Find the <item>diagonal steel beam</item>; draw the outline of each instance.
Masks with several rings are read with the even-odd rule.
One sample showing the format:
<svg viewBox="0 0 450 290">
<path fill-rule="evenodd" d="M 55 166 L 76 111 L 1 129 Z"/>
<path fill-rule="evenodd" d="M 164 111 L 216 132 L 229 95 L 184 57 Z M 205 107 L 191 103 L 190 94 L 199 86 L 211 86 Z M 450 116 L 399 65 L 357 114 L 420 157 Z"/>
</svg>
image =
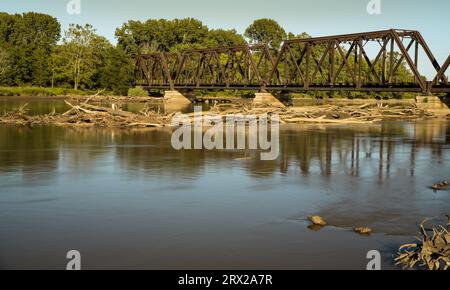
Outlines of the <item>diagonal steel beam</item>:
<svg viewBox="0 0 450 290">
<path fill-rule="evenodd" d="M 392 34 L 398 47 L 399 47 L 409 66 L 413 73 L 417 79 L 418 82 L 424 93 L 428 93 L 426 91 L 426 86 L 417 68 L 414 63 L 410 57 L 399 36 L 395 30 L 392 30 Z"/>
</svg>

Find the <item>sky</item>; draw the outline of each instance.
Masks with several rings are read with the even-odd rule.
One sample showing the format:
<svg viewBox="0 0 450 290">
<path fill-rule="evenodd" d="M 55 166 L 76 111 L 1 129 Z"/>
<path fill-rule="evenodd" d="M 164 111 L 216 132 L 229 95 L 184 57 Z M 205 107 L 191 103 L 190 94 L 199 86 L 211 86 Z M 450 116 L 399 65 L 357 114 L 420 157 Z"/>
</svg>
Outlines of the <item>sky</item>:
<svg viewBox="0 0 450 290">
<path fill-rule="evenodd" d="M 115 29 L 129 20 L 145 20 L 151 18 L 164 18 L 169 19 L 191 17 L 199 19 L 210 28 L 236 29 L 241 34 L 253 20 L 260 18 L 270 18 L 274 19 L 289 32 L 297 33 L 306 32 L 313 36 L 321 36 L 397 28 L 419 30 L 422 34 L 433 52 L 439 63 L 443 63 L 450 53 L 450 0 L 305 0 L 168 0 L 11 0 L 0 0 L 0 11 L 10 13 L 20 13 L 32 11 L 49 14 L 57 18 L 65 29 L 72 23 L 84 24 L 90 22 L 97 30 L 98 34 L 105 36 L 112 42 L 116 43 L 114 35 Z M 79 1 L 81 9 L 79 14 L 69 14 L 67 10 L 67 4 L 72 1 Z M 371 1 L 380 3 L 380 14 L 368 14 L 367 5 Z M 423 65 L 424 75 L 433 75 L 433 69 L 424 62 Z"/>
</svg>

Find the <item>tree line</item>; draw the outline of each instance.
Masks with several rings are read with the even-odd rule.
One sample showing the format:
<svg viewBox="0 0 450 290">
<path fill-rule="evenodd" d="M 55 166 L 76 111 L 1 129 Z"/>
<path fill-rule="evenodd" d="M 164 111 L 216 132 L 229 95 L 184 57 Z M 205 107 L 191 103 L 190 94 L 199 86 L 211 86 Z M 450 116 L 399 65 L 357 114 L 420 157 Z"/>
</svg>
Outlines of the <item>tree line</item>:
<svg viewBox="0 0 450 290">
<path fill-rule="evenodd" d="M 66 31 L 61 31 L 61 26 L 56 18 L 45 14 L 31 12 L 20 14 L 0 13 L 0 86 L 26 86 L 59 87 L 85 90 L 106 89 L 117 94 L 126 94 L 129 88 L 133 86 L 134 70 L 133 54 L 156 51 L 179 51 L 184 49 L 245 44 L 266 43 L 272 51 L 277 51 L 284 39 L 311 37 L 307 33 L 297 34 L 287 32 L 273 19 L 259 19 L 250 24 L 242 36 L 236 30 L 210 29 L 199 20 L 191 18 L 169 20 L 163 19 L 150 19 L 146 21 L 129 21 L 116 29 L 115 34 L 118 43 L 114 45 L 105 37 L 98 35 L 94 27 L 89 24 L 83 26 L 71 24 Z M 400 70 L 406 77 L 410 77 L 408 70 L 405 68 Z"/>
</svg>

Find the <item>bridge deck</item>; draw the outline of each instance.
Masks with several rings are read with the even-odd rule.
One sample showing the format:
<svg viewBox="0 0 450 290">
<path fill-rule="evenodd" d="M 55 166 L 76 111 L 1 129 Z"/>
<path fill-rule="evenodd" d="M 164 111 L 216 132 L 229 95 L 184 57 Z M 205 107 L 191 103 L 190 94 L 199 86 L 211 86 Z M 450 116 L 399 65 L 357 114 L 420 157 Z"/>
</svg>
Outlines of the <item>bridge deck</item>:
<svg viewBox="0 0 450 290">
<path fill-rule="evenodd" d="M 302 86 L 298 86 L 292 85 L 288 86 L 276 85 L 268 85 L 263 88 L 269 91 L 293 91 L 298 92 L 321 91 L 349 91 L 372 92 L 401 92 L 422 93 L 421 87 L 417 86 L 384 86 L 378 85 L 357 87 L 349 85 L 311 85 L 306 88 Z M 168 84 L 163 85 L 141 85 L 145 89 L 161 89 L 192 90 L 200 89 L 201 90 L 260 90 L 261 88 L 260 84 L 240 85 L 212 84 L 186 85 L 176 84 L 172 87 Z M 442 85 L 434 86 L 430 92 L 431 93 L 450 93 L 450 84 L 448 85 Z"/>
</svg>

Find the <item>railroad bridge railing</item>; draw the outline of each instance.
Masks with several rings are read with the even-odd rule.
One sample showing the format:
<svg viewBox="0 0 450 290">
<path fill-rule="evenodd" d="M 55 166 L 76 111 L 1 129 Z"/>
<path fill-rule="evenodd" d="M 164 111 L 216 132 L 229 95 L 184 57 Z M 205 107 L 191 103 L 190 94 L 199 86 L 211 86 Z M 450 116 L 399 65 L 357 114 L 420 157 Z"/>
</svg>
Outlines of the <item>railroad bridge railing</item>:
<svg viewBox="0 0 450 290">
<path fill-rule="evenodd" d="M 399 92 L 414 92 L 427 94 L 450 92 L 450 86 L 446 73 L 450 63 L 450 55 L 441 67 L 419 31 L 392 29 L 388 30 L 332 36 L 286 40 L 278 51 L 274 51 L 264 44 L 256 45 L 246 45 L 186 50 L 174 53 L 158 52 L 136 55 L 136 84 L 146 88 L 165 89 L 239 89 L 304 91 L 323 90 Z M 419 59 L 423 54 L 425 58 L 421 63 L 429 62 L 437 73 L 432 80 L 427 81 L 420 72 Z"/>
</svg>

